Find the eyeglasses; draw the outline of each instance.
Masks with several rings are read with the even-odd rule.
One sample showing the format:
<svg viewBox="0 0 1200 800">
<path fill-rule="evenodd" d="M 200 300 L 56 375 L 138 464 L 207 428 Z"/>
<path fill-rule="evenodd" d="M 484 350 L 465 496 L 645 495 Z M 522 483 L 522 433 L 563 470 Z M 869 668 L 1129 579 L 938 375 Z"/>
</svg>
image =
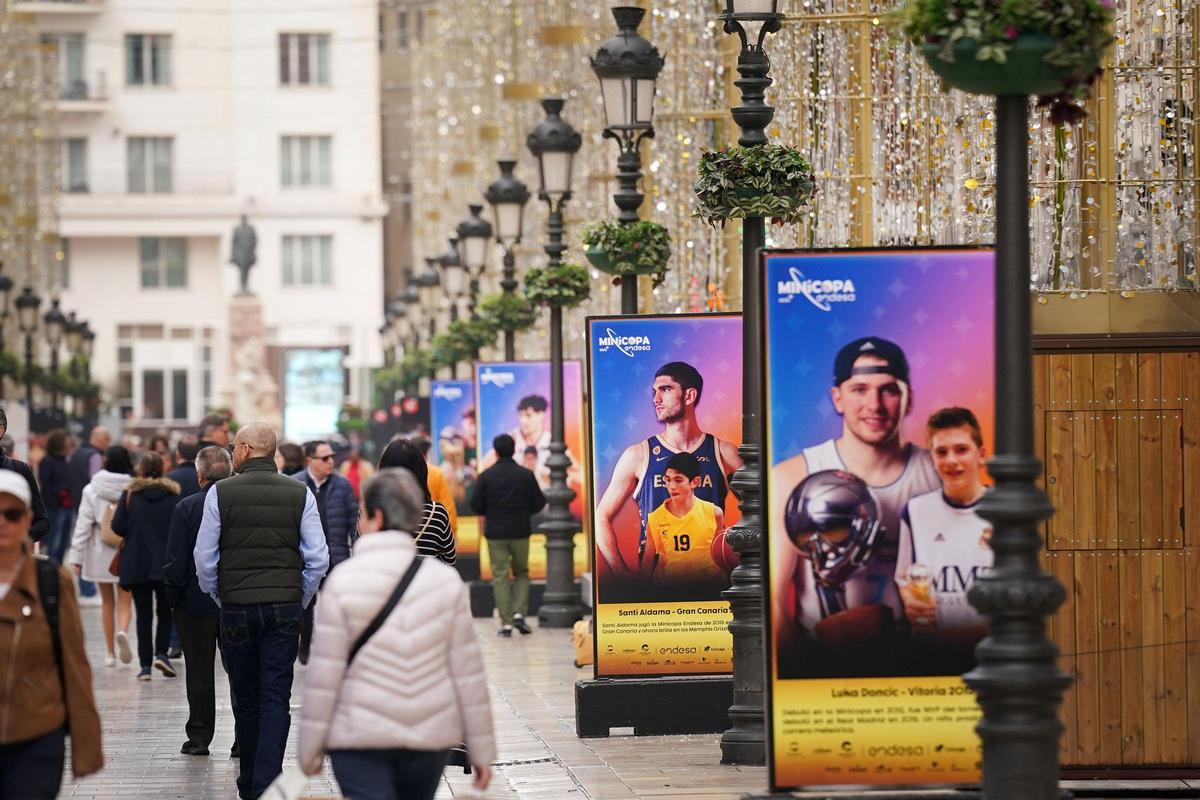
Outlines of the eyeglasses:
<svg viewBox="0 0 1200 800">
<path fill-rule="evenodd" d="M 331 454 L 324 456 L 313 456 L 312 458 L 315 460 L 327 462 L 333 461 L 335 457 L 333 454 Z"/>
<path fill-rule="evenodd" d="M 27 512 L 23 509 L 19 508 L 9 508 L 0 511 L 0 517 L 10 523 L 15 523 L 19 522 L 25 517 Z"/>
</svg>

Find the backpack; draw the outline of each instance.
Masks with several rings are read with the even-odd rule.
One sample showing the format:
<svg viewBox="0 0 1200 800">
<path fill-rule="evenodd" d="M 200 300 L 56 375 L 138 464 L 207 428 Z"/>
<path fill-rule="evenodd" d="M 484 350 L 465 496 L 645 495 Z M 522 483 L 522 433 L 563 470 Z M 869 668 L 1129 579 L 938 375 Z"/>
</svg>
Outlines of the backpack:
<svg viewBox="0 0 1200 800">
<path fill-rule="evenodd" d="M 124 540 L 121 536 L 115 533 L 112 528 L 112 521 L 115 514 L 116 506 L 116 502 L 112 503 L 107 503 L 100 522 L 100 538 L 103 544 L 113 547 L 120 547 Z"/>
<path fill-rule="evenodd" d="M 66 702 L 66 693 L 62 646 L 59 623 L 59 567 L 43 555 L 34 558 L 39 598 L 50 630 L 54 655 L 63 691 L 64 705 Z"/>
</svg>

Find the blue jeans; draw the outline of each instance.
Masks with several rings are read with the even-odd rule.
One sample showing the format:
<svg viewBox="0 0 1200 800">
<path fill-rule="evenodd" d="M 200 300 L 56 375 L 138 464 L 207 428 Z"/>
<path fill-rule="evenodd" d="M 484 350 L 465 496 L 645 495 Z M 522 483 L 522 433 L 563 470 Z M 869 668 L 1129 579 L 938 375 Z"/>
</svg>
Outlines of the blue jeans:
<svg viewBox="0 0 1200 800">
<path fill-rule="evenodd" d="M 58 507 L 49 507 L 47 511 L 50 528 L 45 547 L 47 555 L 57 564 L 61 565 L 70 546 L 76 519 L 76 510 Z M 81 596 L 90 597 L 96 595 L 97 591 L 94 583 L 80 579 L 79 588 Z"/>
<path fill-rule="evenodd" d="M 338 750 L 330 753 L 333 770 L 343 795 L 354 800 L 433 800 L 448 758 L 448 751 L 391 750 Z"/>
<path fill-rule="evenodd" d="M 297 657 L 301 619 L 301 603 L 296 602 L 242 605 L 226 604 L 221 609 L 220 630 L 222 650 L 229 675 L 231 690 L 238 700 L 234 708 L 236 737 L 240 750 L 240 773 L 237 781 L 240 798 L 258 798 L 280 773 L 290 725 L 290 705 L 294 663 Z"/>
<path fill-rule="evenodd" d="M 61 728 L 51 733 L 30 741 L 0 746 L 0 797 L 28 800 L 54 800 L 58 795 L 61 786 L 65 756 L 65 729 Z"/>
</svg>

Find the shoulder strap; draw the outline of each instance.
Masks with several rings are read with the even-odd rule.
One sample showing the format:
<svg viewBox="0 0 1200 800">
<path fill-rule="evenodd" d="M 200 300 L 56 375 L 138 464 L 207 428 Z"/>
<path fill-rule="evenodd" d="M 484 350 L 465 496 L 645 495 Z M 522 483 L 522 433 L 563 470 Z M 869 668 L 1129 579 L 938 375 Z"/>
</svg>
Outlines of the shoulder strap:
<svg viewBox="0 0 1200 800">
<path fill-rule="evenodd" d="M 393 611 L 407 590 L 420 567 L 424 558 L 419 555 L 415 555 L 413 560 L 389 598 L 383 607 L 357 639 L 351 648 L 347 661 L 347 669 L 359 651 L 380 628 Z"/>
<path fill-rule="evenodd" d="M 39 598 L 50 629 L 53 651 L 65 697 L 65 682 L 62 647 L 59 626 L 59 584 L 58 567 L 45 557 L 39 556 L 35 560 Z"/>
</svg>

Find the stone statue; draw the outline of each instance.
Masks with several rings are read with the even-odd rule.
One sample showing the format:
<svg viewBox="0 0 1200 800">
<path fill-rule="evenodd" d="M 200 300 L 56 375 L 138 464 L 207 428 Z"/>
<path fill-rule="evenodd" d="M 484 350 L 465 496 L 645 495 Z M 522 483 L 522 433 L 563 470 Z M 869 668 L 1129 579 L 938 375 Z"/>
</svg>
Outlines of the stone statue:
<svg viewBox="0 0 1200 800">
<path fill-rule="evenodd" d="M 257 238 L 254 228 L 249 223 L 247 217 L 244 213 L 240 218 L 240 222 L 234 229 L 232 240 L 232 251 L 230 261 L 238 267 L 240 272 L 240 294 L 250 294 L 248 283 L 250 270 L 256 262 L 256 254 Z"/>
</svg>

